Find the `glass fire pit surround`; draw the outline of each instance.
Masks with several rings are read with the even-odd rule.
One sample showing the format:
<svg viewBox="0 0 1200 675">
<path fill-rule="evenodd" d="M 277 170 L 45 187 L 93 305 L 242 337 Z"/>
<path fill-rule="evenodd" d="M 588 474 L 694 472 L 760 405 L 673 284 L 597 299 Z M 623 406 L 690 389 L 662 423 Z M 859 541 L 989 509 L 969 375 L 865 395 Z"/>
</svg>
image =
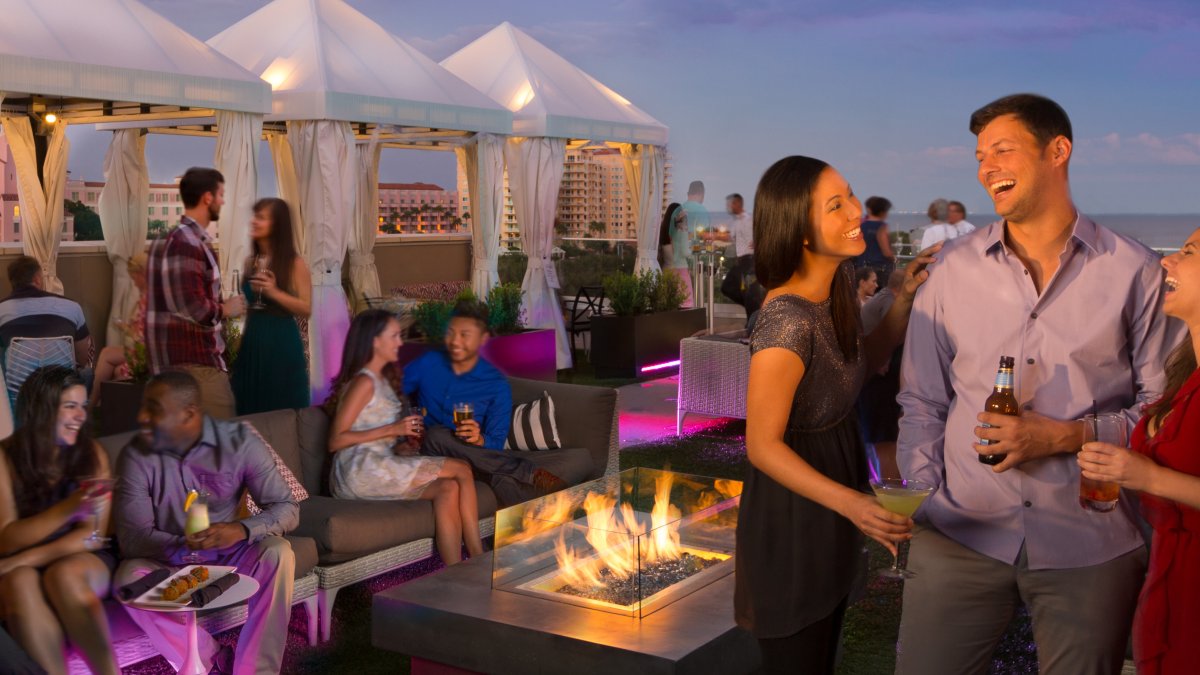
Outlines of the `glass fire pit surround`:
<svg viewBox="0 0 1200 675">
<path fill-rule="evenodd" d="M 492 588 L 633 617 L 643 617 L 732 572 L 737 518 L 742 482 L 636 467 L 497 512 Z"/>
</svg>

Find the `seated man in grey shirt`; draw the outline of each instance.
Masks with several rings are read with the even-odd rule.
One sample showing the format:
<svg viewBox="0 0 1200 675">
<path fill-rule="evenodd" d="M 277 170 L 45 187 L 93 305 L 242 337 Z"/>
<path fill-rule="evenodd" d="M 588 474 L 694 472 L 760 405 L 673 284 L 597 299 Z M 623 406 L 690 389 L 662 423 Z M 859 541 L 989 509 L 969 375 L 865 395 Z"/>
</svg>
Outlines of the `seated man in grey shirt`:
<svg viewBox="0 0 1200 675">
<path fill-rule="evenodd" d="M 283 535 L 298 525 L 299 507 L 264 441 L 248 423 L 213 419 L 203 414 L 199 383 L 186 372 L 168 371 L 155 376 L 146 387 L 139 417 L 141 431 L 119 456 L 114 513 L 123 560 L 114 583 L 120 587 L 160 567 L 180 567 L 184 555 L 196 550 L 208 565 L 229 565 L 260 582 L 260 590 L 249 602 L 249 617 L 241 632 L 234 661 L 235 672 L 279 673 L 288 630 L 295 563 L 293 551 Z M 187 643 L 184 625 L 171 615 L 129 608 L 129 614 L 150 638 L 152 645 L 178 669 L 186 655 Z M 208 491 L 209 528 L 185 537 L 185 502 L 191 489 Z M 200 630 L 199 654 L 209 668 L 216 657 L 220 671 L 227 671 L 228 652 L 218 657 L 216 644 L 208 634 Z M 243 520 L 236 519 L 241 495 L 245 488 L 262 511 Z"/>
</svg>

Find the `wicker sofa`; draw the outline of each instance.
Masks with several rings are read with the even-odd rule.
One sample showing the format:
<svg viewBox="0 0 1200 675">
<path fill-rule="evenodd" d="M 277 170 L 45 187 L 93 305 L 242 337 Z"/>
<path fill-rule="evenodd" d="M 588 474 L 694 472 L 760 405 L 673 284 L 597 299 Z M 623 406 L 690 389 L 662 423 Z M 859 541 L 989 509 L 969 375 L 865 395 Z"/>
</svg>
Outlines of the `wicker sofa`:
<svg viewBox="0 0 1200 675">
<path fill-rule="evenodd" d="M 294 603 L 303 605 L 308 614 L 310 643 L 316 643 L 318 626 L 321 640 L 330 637 L 332 608 L 338 591 L 343 587 L 399 568 L 432 555 L 434 523 L 430 501 L 363 501 L 334 499 L 328 491 L 328 418 L 321 409 L 314 407 L 300 410 L 283 410 L 244 417 L 265 437 L 311 495 L 300 504 L 300 525 L 288 535 L 298 556 Z M 573 485 L 617 471 L 618 455 L 616 391 L 612 389 L 509 378 L 515 404 L 532 401 L 546 391 L 554 398 L 563 450 L 521 453 Z M 109 615 L 122 666 L 153 655 L 147 640 L 118 607 L 110 607 Z M 212 633 L 244 623 L 247 610 L 242 606 L 213 612 L 201 617 L 201 625 Z M 489 486 L 478 482 L 481 533 L 485 536 L 492 534 L 497 501 Z M 133 434 L 123 434 L 100 439 L 114 460 Z"/>
</svg>

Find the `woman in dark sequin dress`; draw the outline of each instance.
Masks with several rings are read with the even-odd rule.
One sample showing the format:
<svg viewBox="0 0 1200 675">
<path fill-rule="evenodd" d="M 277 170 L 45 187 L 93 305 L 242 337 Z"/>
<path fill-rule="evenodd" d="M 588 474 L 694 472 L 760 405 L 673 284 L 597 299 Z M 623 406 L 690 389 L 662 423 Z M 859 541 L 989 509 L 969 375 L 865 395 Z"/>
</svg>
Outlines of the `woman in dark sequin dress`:
<svg viewBox="0 0 1200 675">
<path fill-rule="evenodd" d="M 924 269 L 939 246 L 923 252 L 908 268 L 908 278 L 886 318 L 872 334 L 863 339 L 849 260 L 866 248 L 859 227 L 862 208 L 843 176 L 822 161 L 797 155 L 780 160 L 764 173 L 756 194 L 754 220 L 757 278 L 769 291 L 751 337 L 752 358 L 748 390 L 747 449 L 750 464 L 741 503 L 737 534 L 735 610 L 738 623 L 758 637 L 767 673 L 832 673 L 842 617 L 858 566 L 864 533 L 894 552 L 896 545 L 909 537 L 912 521 L 884 510 L 870 493 L 866 454 L 852 410 L 868 369 L 878 371 L 903 338 L 915 290 L 929 275 Z"/>
</svg>

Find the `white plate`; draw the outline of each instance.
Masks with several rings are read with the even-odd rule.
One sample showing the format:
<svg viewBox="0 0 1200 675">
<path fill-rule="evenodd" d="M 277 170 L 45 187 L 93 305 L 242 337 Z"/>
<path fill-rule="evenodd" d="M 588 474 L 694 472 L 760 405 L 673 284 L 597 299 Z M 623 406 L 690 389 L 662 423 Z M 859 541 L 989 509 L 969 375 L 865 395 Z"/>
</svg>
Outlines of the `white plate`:
<svg viewBox="0 0 1200 675">
<path fill-rule="evenodd" d="M 140 596 L 132 600 L 129 604 L 150 607 L 178 609 L 187 606 L 193 593 L 198 590 L 231 573 L 236 571 L 237 567 L 229 566 L 207 565 L 189 565 L 184 567 Z M 191 570 L 201 566 L 209 568 L 209 579 L 173 601 L 163 600 L 162 594 L 172 581 L 183 575 L 190 574 Z"/>
</svg>

